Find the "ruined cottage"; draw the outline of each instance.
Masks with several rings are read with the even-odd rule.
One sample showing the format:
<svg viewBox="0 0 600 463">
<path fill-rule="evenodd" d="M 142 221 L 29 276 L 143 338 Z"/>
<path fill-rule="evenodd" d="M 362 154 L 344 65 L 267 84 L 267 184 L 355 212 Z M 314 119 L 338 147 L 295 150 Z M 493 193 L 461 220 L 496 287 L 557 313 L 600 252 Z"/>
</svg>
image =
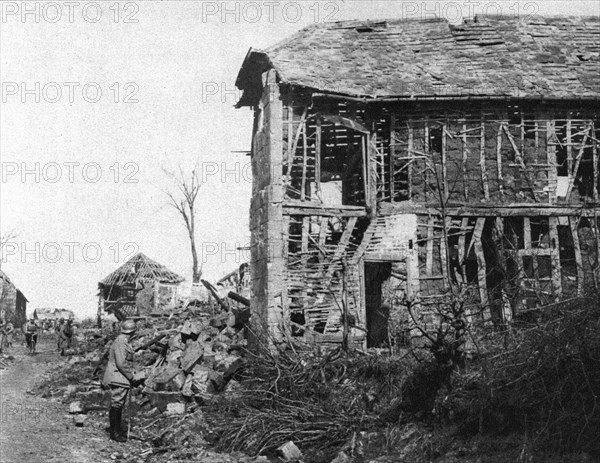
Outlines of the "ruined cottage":
<svg viewBox="0 0 600 463">
<path fill-rule="evenodd" d="M 446 299 L 450 285 L 468 288 L 473 304 L 471 322 L 503 323 L 546 304 L 598 287 L 600 239 L 598 235 L 600 108 L 600 23 L 598 18 L 495 18 L 475 18 L 457 26 L 442 20 L 414 21 L 350 21 L 311 25 L 268 50 L 249 50 L 235 83 L 243 92 L 238 107 L 249 107 L 255 112 L 252 145 L 253 187 L 250 213 L 252 300 L 255 323 L 277 339 L 296 336 L 321 342 L 340 342 L 345 324 L 354 340 L 374 347 L 395 341 L 413 322 L 407 310 L 418 312 L 419 324 L 436 325 L 436 307 Z"/>
<path fill-rule="evenodd" d="M 161 314 L 174 308 L 178 301 L 179 287 L 184 278 L 140 252 L 128 260 L 121 266 L 98 283 L 98 319 L 103 311 L 114 314 L 119 321 L 130 317 L 146 316 L 154 314 Z"/>
</svg>

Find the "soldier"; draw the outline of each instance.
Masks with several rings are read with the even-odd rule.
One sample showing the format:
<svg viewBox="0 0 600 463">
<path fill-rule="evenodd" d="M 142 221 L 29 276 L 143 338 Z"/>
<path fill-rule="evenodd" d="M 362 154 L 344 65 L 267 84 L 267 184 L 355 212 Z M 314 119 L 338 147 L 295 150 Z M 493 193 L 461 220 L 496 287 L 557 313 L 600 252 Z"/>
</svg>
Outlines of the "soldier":
<svg viewBox="0 0 600 463">
<path fill-rule="evenodd" d="M 121 333 L 115 340 L 110 348 L 109 354 L 108 363 L 103 379 L 103 383 L 110 388 L 111 394 L 111 402 L 109 412 L 110 439 L 119 442 L 124 442 L 128 439 L 121 431 L 122 410 L 128 393 L 131 393 L 130 389 L 134 384 L 136 377 L 133 366 L 134 351 L 130 343 L 132 337 L 136 330 L 136 325 L 134 320 L 126 320 L 121 327 Z"/>
<path fill-rule="evenodd" d="M 7 348 L 11 348 L 12 346 L 12 342 L 14 330 L 14 326 L 12 322 L 9 321 L 6 325 L 5 328 L 5 344 Z"/>
<path fill-rule="evenodd" d="M 25 336 L 26 343 L 30 354 L 35 354 L 35 350 L 38 339 L 38 327 L 33 318 L 30 318 L 29 321 L 24 324 L 22 329 Z"/>
<path fill-rule="evenodd" d="M 57 349 L 60 353 L 61 349 L 61 333 L 62 327 L 64 323 L 64 318 L 60 318 L 58 323 L 55 327 L 55 332 L 57 336 Z"/>
<path fill-rule="evenodd" d="M 72 324 L 72 320 L 68 319 L 62 326 L 59 335 L 59 345 L 60 355 L 64 357 L 66 350 L 71 348 L 72 337 L 73 335 Z"/>
</svg>

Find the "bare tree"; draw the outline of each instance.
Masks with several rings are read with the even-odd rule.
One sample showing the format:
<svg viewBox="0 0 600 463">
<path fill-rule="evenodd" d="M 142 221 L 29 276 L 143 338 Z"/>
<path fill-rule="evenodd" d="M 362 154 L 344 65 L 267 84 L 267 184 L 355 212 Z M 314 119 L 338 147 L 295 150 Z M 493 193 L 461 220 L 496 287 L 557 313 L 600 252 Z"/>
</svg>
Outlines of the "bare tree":
<svg viewBox="0 0 600 463">
<path fill-rule="evenodd" d="M 189 236 L 192 256 L 193 283 L 199 283 L 202 275 L 202 267 L 199 263 L 195 237 L 196 201 L 201 185 L 199 173 L 196 166 L 187 176 L 180 166 L 178 175 L 163 169 L 166 174 L 174 180 L 178 191 L 177 193 L 165 191 L 170 200 L 170 204 L 179 212 L 183 219 Z"/>
<path fill-rule="evenodd" d="M 8 243 L 13 241 L 17 236 L 17 233 L 13 230 L 10 231 L 5 233 L 1 233 L 0 236 L 0 270 L 5 258 L 5 247 Z"/>
</svg>

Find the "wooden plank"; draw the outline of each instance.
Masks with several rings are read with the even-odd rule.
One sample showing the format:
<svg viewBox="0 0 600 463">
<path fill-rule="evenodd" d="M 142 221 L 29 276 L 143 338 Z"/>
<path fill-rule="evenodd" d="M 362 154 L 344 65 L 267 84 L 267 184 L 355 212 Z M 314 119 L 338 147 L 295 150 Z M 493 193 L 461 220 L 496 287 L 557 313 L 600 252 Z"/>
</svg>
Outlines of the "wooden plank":
<svg viewBox="0 0 600 463">
<path fill-rule="evenodd" d="M 466 232 L 463 232 L 459 237 L 459 244 L 458 255 L 459 263 L 461 267 L 462 273 L 465 278 L 466 283 L 466 257 L 465 253 L 466 239 Z M 469 218 L 463 217 L 461 223 L 461 229 L 465 231 L 468 226 L 469 222 Z"/>
<path fill-rule="evenodd" d="M 305 256 L 308 252 L 308 246 L 309 240 L 311 216 L 305 216 L 302 218 L 302 222 L 301 251 Z"/>
<path fill-rule="evenodd" d="M 551 254 L 552 272 L 552 284 L 556 301 L 562 294 L 562 279 L 561 274 L 560 251 L 560 247 L 558 231 L 558 217 L 549 217 L 549 230 Z"/>
<path fill-rule="evenodd" d="M 567 190 L 565 197 L 567 202 L 569 201 L 570 197 L 578 171 L 583 154 L 584 150 L 585 150 L 588 138 L 591 129 L 589 126 L 588 129 L 584 131 L 584 134 L 581 147 L 577 154 L 577 156 L 574 162 L 573 170 L 569 178 L 569 182 Z"/>
<path fill-rule="evenodd" d="M 369 168 L 370 164 L 369 159 L 369 134 L 361 138 L 361 153 L 362 157 L 363 177 L 363 186 L 364 190 L 365 204 L 370 205 L 370 183 Z"/>
<path fill-rule="evenodd" d="M 584 277 L 583 262 L 579 238 L 578 231 L 578 221 L 576 217 L 571 216 L 569 219 L 569 223 L 572 236 L 575 258 L 577 269 L 577 296 L 582 296 L 584 291 Z"/>
<path fill-rule="evenodd" d="M 293 161 L 293 157 L 294 135 L 294 120 L 293 101 L 290 101 L 287 106 L 287 127 L 288 131 L 287 144 L 287 152 L 284 158 L 283 163 L 288 167 L 288 174 L 291 170 L 291 165 Z"/>
<path fill-rule="evenodd" d="M 444 201 L 448 202 L 449 196 L 448 186 L 447 165 L 447 129 L 445 121 L 442 128 L 442 154 L 441 152 L 442 160 L 442 177 L 443 193 Z"/>
<path fill-rule="evenodd" d="M 524 153 L 525 141 L 525 132 L 524 115 L 522 110 L 520 110 L 520 126 L 519 124 L 520 132 L 520 150 L 523 154 Z"/>
<path fill-rule="evenodd" d="M 287 261 L 289 253 L 289 236 L 290 220 L 290 216 L 285 214 L 282 216 L 283 248 L 283 255 L 285 260 Z"/>
<path fill-rule="evenodd" d="M 479 235 L 480 237 L 482 234 L 485 223 L 485 218 L 478 218 L 475 225 L 469 246 L 466 253 L 467 258 L 476 241 L 476 237 Z"/>
<path fill-rule="evenodd" d="M 573 207 L 569 205 L 557 205 L 525 203 L 511 203 L 510 205 L 504 206 L 491 205 L 487 207 L 483 204 L 476 206 L 466 206 L 464 207 L 452 205 L 446 208 L 446 213 L 448 216 L 467 217 L 476 217 L 480 216 L 491 217 L 501 216 L 506 217 L 518 217 L 527 216 L 531 217 L 548 216 L 567 216 L 573 213 Z M 387 204 L 380 205 L 379 215 L 384 216 L 409 213 L 421 215 L 439 214 L 439 203 L 419 204 L 404 202 L 405 203 Z M 578 214 L 585 217 L 593 217 L 595 209 L 589 205 L 585 208 L 577 208 Z"/>
<path fill-rule="evenodd" d="M 447 244 L 443 234 L 440 238 L 440 263 L 442 271 L 442 277 L 444 280 L 444 285 L 447 289 L 450 283 L 448 273 L 449 257 L 447 250 Z M 448 219 L 446 216 L 444 227 L 448 226 Z"/>
<path fill-rule="evenodd" d="M 414 148 L 414 135 L 412 125 L 412 120 L 409 119 L 408 126 L 408 144 L 407 148 L 411 158 L 408 162 L 408 199 L 411 200 L 413 195 L 412 177 L 413 173 L 413 167 L 414 159 L 412 156 L 412 152 Z"/>
<path fill-rule="evenodd" d="M 349 218 L 333 256 L 329 265 L 325 273 L 325 281 L 329 280 L 333 274 L 336 263 L 342 256 L 345 252 L 348 245 L 357 222 L 357 218 L 354 217 Z"/>
<path fill-rule="evenodd" d="M 531 235 L 531 225 L 530 218 L 528 217 L 524 217 L 523 221 L 524 227 L 524 249 L 529 250 L 531 250 L 532 246 Z"/>
<path fill-rule="evenodd" d="M 434 220 L 435 220 L 433 216 L 429 216 L 428 221 L 427 237 L 426 252 L 426 275 L 430 277 L 433 273 L 433 263 L 434 241 L 434 228 L 433 230 Z"/>
<path fill-rule="evenodd" d="M 302 168 L 301 191 L 301 200 L 304 200 L 306 198 L 307 176 L 308 149 L 307 142 L 307 133 L 306 135 L 307 127 L 307 123 L 305 120 L 304 125 L 302 136 L 303 142 L 303 149 Z"/>
<path fill-rule="evenodd" d="M 321 186 L 320 187 L 321 171 L 321 165 L 322 131 L 322 123 L 321 118 L 317 118 L 316 122 L 315 145 L 315 190 L 317 195 L 320 196 Z"/>
<path fill-rule="evenodd" d="M 429 121 L 428 117 L 425 117 L 424 138 L 424 152 L 430 162 L 432 161 L 431 156 L 429 144 Z M 429 198 L 430 192 L 428 187 L 430 183 L 430 170 L 428 165 L 425 169 L 424 196 L 426 202 Z M 437 195 L 433 197 L 438 199 Z"/>
<path fill-rule="evenodd" d="M 593 194 L 594 200 L 597 204 L 598 200 L 598 142 L 595 138 L 592 143 L 593 145 L 592 151 L 593 153 L 593 166 L 594 174 L 593 179 L 594 177 Z M 599 130 L 600 128 L 595 126 L 595 123 L 592 123 L 592 133 L 595 133 L 595 130 Z"/>
<path fill-rule="evenodd" d="M 366 217 L 368 212 L 363 208 L 348 208 L 342 207 L 338 208 L 326 207 L 317 208 L 309 206 L 303 207 L 297 205 L 290 201 L 286 201 L 283 205 L 283 215 L 308 215 L 334 217 Z"/>
<path fill-rule="evenodd" d="M 488 300 L 486 276 L 487 272 L 485 258 L 481 241 L 483 229 L 484 229 L 486 218 L 478 218 L 474 231 L 473 236 L 474 249 L 477 261 L 478 269 L 477 268 L 479 293 L 483 314 L 484 323 L 488 323 L 491 322 L 491 313 Z"/>
<path fill-rule="evenodd" d="M 485 150 L 485 121 L 483 115 L 481 119 L 480 150 L 480 157 L 479 161 L 481 174 L 481 178 L 485 201 L 489 201 L 490 197 L 489 188 L 488 178 L 486 165 Z"/>
<path fill-rule="evenodd" d="M 522 155 L 517 146 L 513 136 L 510 133 L 506 125 L 503 123 L 503 129 L 512 146 L 513 150 L 515 153 L 517 161 L 521 167 L 522 173 L 526 180 L 531 191 L 532 196 L 536 202 L 540 202 L 535 191 L 535 186 L 532 182 L 523 159 Z"/>
<path fill-rule="evenodd" d="M 373 136 L 367 135 L 367 142 L 368 174 L 369 175 L 368 182 L 367 206 L 373 211 L 375 211 L 377 202 L 377 163 L 378 151 L 376 145 L 376 134 L 373 134 Z"/>
<path fill-rule="evenodd" d="M 377 148 L 377 139 L 378 141 L 377 133 L 375 125 L 373 135 L 374 133 L 374 146 L 377 151 L 377 156 L 379 159 L 380 176 L 381 194 L 381 199 L 385 201 L 386 185 L 386 179 L 385 170 L 386 166 L 385 153 L 383 147 Z"/>
<path fill-rule="evenodd" d="M 555 121 L 551 119 L 546 122 L 546 136 L 547 162 L 551 165 L 556 165 L 556 146 L 551 143 L 551 139 L 555 134 Z M 557 169 L 553 168 L 548 171 L 549 186 L 551 189 L 551 193 L 549 193 L 549 204 L 556 204 L 557 200 Z"/>
<path fill-rule="evenodd" d="M 325 216 L 321 216 L 319 223 L 319 229 L 318 244 L 320 249 L 324 249 L 326 241 L 329 221 L 329 217 Z M 319 258 L 320 262 L 324 262 L 325 258 L 321 252 Z"/>
<path fill-rule="evenodd" d="M 467 147 L 466 125 L 466 121 L 462 124 L 463 130 L 461 134 L 462 146 L 463 147 L 462 154 L 462 165 L 464 188 L 464 195 L 465 201 L 468 201 L 469 197 L 468 174 L 467 176 L 468 168 L 468 155 L 469 151 Z"/>
<path fill-rule="evenodd" d="M 391 114 L 390 119 L 390 177 L 390 201 L 394 202 L 395 198 L 395 169 L 396 147 L 396 132 L 395 128 L 396 124 L 396 118 L 395 114 Z"/>
<path fill-rule="evenodd" d="M 498 175 L 499 190 L 501 201 L 504 201 L 505 198 L 504 195 L 503 174 L 502 169 L 502 157 L 501 153 L 502 141 L 502 124 L 500 123 L 497 133 L 496 146 L 496 156 Z"/>
<path fill-rule="evenodd" d="M 293 166 L 298 145 L 301 136 L 304 130 L 305 125 L 308 115 L 308 109 L 309 108 L 305 107 L 296 132 L 293 143 L 291 147 L 291 150 L 288 154 L 288 160 L 289 164 L 287 172 L 288 177 L 286 183 L 286 189 L 289 184 L 291 180 L 291 173 Z M 292 116 L 293 118 L 293 111 Z"/>
<path fill-rule="evenodd" d="M 504 230 L 504 220 L 500 217 L 496 217 L 494 224 L 496 237 L 495 238 L 498 256 L 497 255 L 498 261 L 497 265 L 499 265 L 503 273 L 507 271 Z M 500 302 L 501 306 L 501 315 L 504 322 L 509 324 L 512 320 L 512 308 L 508 299 L 506 291 L 506 280 L 505 278 L 501 290 L 502 297 Z"/>
<path fill-rule="evenodd" d="M 572 146 L 571 147 L 572 140 L 572 136 L 571 132 L 572 128 L 571 114 L 570 111 L 567 117 L 566 128 L 566 134 L 567 138 L 566 142 L 567 158 L 568 169 L 567 170 L 571 176 L 574 174 L 573 169 Z"/>
</svg>

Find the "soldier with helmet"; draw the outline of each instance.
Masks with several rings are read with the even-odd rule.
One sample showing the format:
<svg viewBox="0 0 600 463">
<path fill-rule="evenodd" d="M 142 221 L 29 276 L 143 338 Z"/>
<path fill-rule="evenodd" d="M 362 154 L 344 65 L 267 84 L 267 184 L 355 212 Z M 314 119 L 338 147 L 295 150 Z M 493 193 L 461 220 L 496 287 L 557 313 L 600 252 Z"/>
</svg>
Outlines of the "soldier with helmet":
<svg viewBox="0 0 600 463">
<path fill-rule="evenodd" d="M 109 410 L 110 439 L 119 442 L 124 442 L 128 439 L 122 432 L 121 427 L 122 413 L 127 395 L 136 381 L 136 375 L 133 368 L 134 350 L 130 343 L 131 339 L 136 331 L 136 323 L 132 320 L 125 320 L 121 327 L 121 333 L 114 341 L 110 348 L 107 367 L 103 379 L 103 383 L 110 388 L 111 396 L 111 402 Z"/>
</svg>

